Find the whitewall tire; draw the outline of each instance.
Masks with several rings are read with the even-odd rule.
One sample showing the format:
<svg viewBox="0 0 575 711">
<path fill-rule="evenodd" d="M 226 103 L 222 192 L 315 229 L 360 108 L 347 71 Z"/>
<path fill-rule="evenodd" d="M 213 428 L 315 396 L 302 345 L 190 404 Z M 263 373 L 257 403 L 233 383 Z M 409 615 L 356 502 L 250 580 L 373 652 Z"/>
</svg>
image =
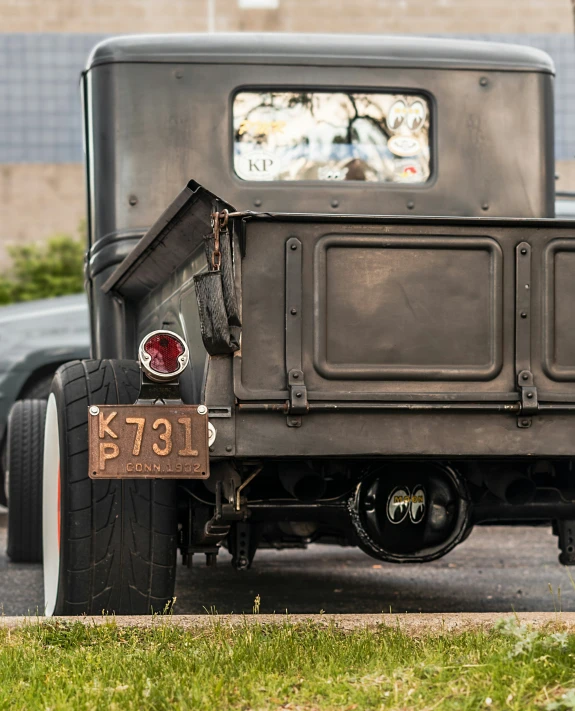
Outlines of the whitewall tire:
<svg viewBox="0 0 575 711">
<path fill-rule="evenodd" d="M 57 405 L 55 396 L 52 392 L 49 397 L 47 407 L 44 440 L 43 487 L 43 552 L 44 574 L 44 597 L 45 613 L 48 617 L 54 614 L 58 591 L 60 564 L 60 450 L 59 428 Z"/>
</svg>

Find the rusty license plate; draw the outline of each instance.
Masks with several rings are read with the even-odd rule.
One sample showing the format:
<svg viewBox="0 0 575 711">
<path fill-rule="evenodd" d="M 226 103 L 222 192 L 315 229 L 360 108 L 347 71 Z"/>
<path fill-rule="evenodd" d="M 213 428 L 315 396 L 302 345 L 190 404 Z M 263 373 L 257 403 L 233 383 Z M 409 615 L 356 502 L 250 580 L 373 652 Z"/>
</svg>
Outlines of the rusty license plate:
<svg viewBox="0 0 575 711">
<path fill-rule="evenodd" d="M 209 474 L 208 414 L 198 414 L 198 406 L 128 405 L 103 405 L 90 407 L 88 411 L 89 437 L 89 474 L 92 479 L 143 478 L 207 479 Z"/>
</svg>

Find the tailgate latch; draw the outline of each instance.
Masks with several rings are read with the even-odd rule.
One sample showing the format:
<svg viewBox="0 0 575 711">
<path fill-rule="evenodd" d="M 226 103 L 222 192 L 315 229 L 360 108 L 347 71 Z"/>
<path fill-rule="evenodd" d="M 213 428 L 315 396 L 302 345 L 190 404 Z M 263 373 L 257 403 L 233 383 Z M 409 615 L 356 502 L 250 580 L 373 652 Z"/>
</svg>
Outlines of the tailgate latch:
<svg viewBox="0 0 575 711">
<path fill-rule="evenodd" d="M 294 419 L 292 416 L 297 416 L 308 413 L 309 405 L 307 395 L 307 389 L 305 384 L 303 371 L 295 369 L 291 369 L 288 373 L 289 403 L 288 401 L 288 426 L 301 426 L 301 418 Z"/>
<path fill-rule="evenodd" d="M 520 412 L 518 416 L 518 427 L 523 428 L 531 427 L 531 416 L 538 413 L 538 398 L 537 389 L 534 385 L 534 381 L 532 372 L 528 370 L 523 370 L 518 375 L 518 388 L 521 396 L 520 407 Z"/>
</svg>

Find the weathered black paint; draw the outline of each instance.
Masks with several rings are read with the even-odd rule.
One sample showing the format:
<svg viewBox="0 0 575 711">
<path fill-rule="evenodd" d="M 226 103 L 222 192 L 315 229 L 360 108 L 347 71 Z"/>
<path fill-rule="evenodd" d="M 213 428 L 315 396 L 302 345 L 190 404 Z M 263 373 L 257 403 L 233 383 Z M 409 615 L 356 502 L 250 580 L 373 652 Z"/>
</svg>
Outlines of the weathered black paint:
<svg viewBox="0 0 575 711">
<path fill-rule="evenodd" d="M 88 177 L 90 251 L 88 268 L 89 292 L 93 307 L 93 347 L 95 355 L 110 357 L 127 354 L 122 308 L 100 286 L 191 177 L 240 209 L 317 213 L 396 214 L 535 217 L 553 216 L 554 170 L 553 139 L 553 64 L 545 53 L 526 47 L 437 39 L 364 36 L 280 35 L 194 35 L 114 38 L 95 48 L 83 79 Z M 234 93 L 242 88 L 272 88 L 398 90 L 423 92 L 431 99 L 433 178 L 423 185 L 346 182 L 305 183 L 249 182 L 238 180 L 232 169 L 231 105 Z"/>
</svg>

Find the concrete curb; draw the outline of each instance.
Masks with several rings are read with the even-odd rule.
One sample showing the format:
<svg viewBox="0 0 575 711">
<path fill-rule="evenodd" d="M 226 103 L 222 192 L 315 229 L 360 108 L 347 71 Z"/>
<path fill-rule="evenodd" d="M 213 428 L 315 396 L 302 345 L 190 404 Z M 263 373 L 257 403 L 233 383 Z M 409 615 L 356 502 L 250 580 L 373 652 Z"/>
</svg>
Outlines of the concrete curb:
<svg viewBox="0 0 575 711">
<path fill-rule="evenodd" d="M 163 625 L 172 625 L 187 629 L 208 629 L 216 624 L 231 628 L 254 624 L 271 625 L 312 623 L 322 626 L 332 625 L 344 632 L 367 628 L 374 629 L 381 626 L 399 629 L 408 634 L 418 634 L 448 632 L 459 632 L 482 629 L 489 630 L 497 621 L 510 618 L 537 628 L 548 627 L 558 628 L 575 633 L 575 612 L 521 612 L 517 613 L 462 613 L 361 614 L 283 615 L 181 615 L 159 616 L 101 616 L 44 618 L 40 617 L 0 617 L 0 627 L 15 628 L 25 625 L 52 622 L 79 622 L 89 625 L 115 624 L 121 627 L 153 628 Z"/>
</svg>

